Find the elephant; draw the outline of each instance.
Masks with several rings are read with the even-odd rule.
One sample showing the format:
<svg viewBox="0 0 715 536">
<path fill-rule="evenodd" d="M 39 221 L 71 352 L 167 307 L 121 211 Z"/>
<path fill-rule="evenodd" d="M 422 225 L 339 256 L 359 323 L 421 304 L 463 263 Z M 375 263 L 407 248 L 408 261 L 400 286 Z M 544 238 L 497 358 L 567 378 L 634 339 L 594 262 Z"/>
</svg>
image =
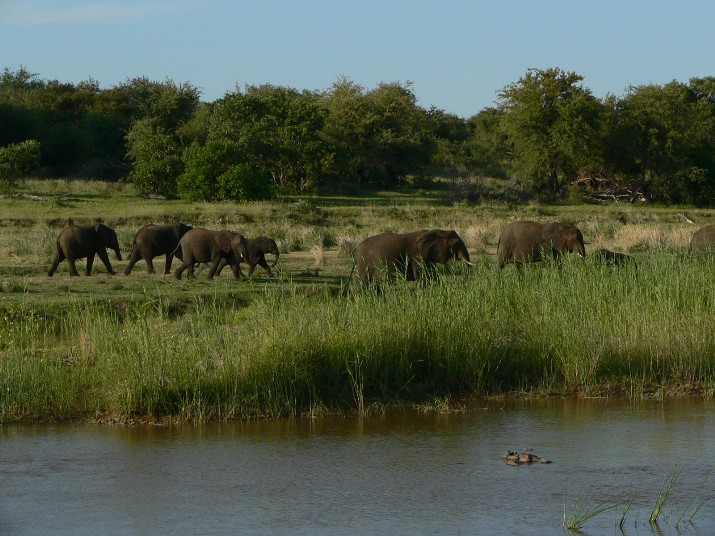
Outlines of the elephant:
<svg viewBox="0 0 715 536">
<path fill-rule="evenodd" d="M 93 226 L 82 226 L 70 225 L 64 228 L 56 240 L 56 249 L 52 264 L 47 274 L 50 278 L 55 272 L 60 262 L 67 258 L 70 269 L 70 276 L 79 276 L 75 265 L 76 259 L 87 258 L 85 275 L 90 276 L 92 271 L 95 255 L 99 256 L 110 275 L 115 275 L 106 250 L 111 249 L 115 252 L 117 260 L 122 260 L 120 248 L 116 233 L 113 229 L 103 224 L 97 224 Z"/>
<path fill-rule="evenodd" d="M 155 273 L 153 258 L 162 255 L 166 255 L 165 268 L 164 274 L 169 274 L 175 250 L 177 256 L 182 260 L 182 253 L 180 248 L 177 250 L 181 237 L 193 228 L 188 225 L 179 222 L 178 224 L 158 225 L 152 224 L 146 225 L 138 230 L 133 240 L 129 263 L 124 272 L 125 275 L 129 275 L 137 261 L 143 258 L 146 262 L 149 274 Z"/>
<path fill-rule="evenodd" d="M 502 268 L 509 263 L 521 264 L 531 262 L 540 262 L 545 257 L 557 258 L 564 252 L 574 252 L 583 257 L 586 255 L 583 237 L 581 232 L 578 228 L 565 223 L 555 222 L 544 224 L 531 221 L 517 221 L 506 226 L 503 230 L 499 239 L 497 250 L 498 266 Z"/>
<path fill-rule="evenodd" d="M 255 269 L 256 265 L 260 265 L 267 273 L 269 277 L 274 277 L 270 267 L 276 265 L 280 256 L 279 249 L 274 239 L 266 237 L 258 237 L 253 239 L 247 238 L 246 241 L 248 250 L 251 260 L 249 263 L 248 277 L 252 275 Z M 266 253 L 272 254 L 275 258 L 272 264 L 269 266 L 265 258 Z M 228 263 L 224 258 L 220 263 L 215 275 L 219 275 L 224 266 Z"/>
<path fill-rule="evenodd" d="M 417 231 L 409 233 L 384 233 L 368 237 L 358 245 L 355 254 L 355 264 L 353 268 L 357 268 L 358 279 L 364 282 L 379 283 L 384 274 L 388 280 L 398 273 L 403 273 L 408 281 L 420 279 L 422 264 L 427 271 L 433 269 L 437 263 L 444 264 L 454 259 L 461 260 L 473 267 L 465 243 L 454 230 L 445 230 L 435 229 Z"/>
<path fill-rule="evenodd" d="M 635 265 L 635 259 L 631 256 L 623 253 L 610 251 L 610 250 L 601 248 L 595 251 L 591 254 L 594 257 L 599 261 L 609 266 L 615 266 L 620 267 L 629 264 Z"/>
<path fill-rule="evenodd" d="M 710 251 L 715 252 L 715 224 L 711 224 L 703 227 L 694 233 L 691 239 L 689 246 L 690 252 L 695 253 L 700 253 Z"/>
<path fill-rule="evenodd" d="M 216 231 L 200 228 L 194 228 L 182 236 L 176 250 L 172 253 L 177 254 L 178 248 L 182 249 L 182 265 L 174 272 L 175 278 L 180 279 L 184 270 L 188 268 L 188 277 L 194 277 L 194 263 L 212 263 L 207 279 L 212 279 L 216 273 L 222 258 L 231 266 L 235 279 L 240 277 L 239 263 L 244 260 L 248 262 L 252 260 L 249 255 L 246 240 L 243 235 L 227 230 Z"/>
</svg>

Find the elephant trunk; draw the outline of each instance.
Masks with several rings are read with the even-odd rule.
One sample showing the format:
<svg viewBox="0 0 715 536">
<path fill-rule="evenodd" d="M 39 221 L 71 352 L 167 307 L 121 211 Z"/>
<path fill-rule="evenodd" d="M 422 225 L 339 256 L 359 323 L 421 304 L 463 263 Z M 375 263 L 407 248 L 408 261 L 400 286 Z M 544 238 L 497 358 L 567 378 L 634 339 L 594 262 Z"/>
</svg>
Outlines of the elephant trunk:
<svg viewBox="0 0 715 536">
<path fill-rule="evenodd" d="M 272 264 L 271 263 L 271 267 L 275 267 L 278 261 L 279 257 L 279 251 L 276 249 L 273 253 L 275 257 L 275 258 Z"/>
</svg>

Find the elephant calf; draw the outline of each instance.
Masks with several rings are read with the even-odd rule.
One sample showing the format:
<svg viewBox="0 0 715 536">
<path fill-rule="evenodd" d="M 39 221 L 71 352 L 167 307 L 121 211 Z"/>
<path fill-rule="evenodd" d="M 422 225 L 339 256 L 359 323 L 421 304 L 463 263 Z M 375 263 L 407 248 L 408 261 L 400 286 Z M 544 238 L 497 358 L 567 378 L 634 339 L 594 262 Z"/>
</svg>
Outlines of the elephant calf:
<svg viewBox="0 0 715 536">
<path fill-rule="evenodd" d="M 558 258 L 562 253 L 574 252 L 583 257 L 586 256 L 583 235 L 578 228 L 568 224 L 556 222 L 545 224 L 529 221 L 517 221 L 506 226 L 500 236 L 497 249 L 497 258 L 500 269 L 510 263 L 520 264 L 532 262 L 540 262 L 545 257 Z"/>
<path fill-rule="evenodd" d="M 243 235 L 228 230 L 216 231 L 200 228 L 194 228 L 182 236 L 177 249 L 181 247 L 183 260 L 182 264 L 174 273 L 176 278 L 180 279 L 184 270 L 188 268 L 188 277 L 194 277 L 194 263 L 212 263 L 207 279 L 212 279 L 216 273 L 222 260 L 231 266 L 235 279 L 240 277 L 239 263 L 245 260 L 251 262 L 247 247 L 246 240 Z"/>
<path fill-rule="evenodd" d="M 599 261 L 609 266 L 615 266 L 620 267 L 629 264 L 635 264 L 635 259 L 631 256 L 623 253 L 610 251 L 610 250 L 601 248 L 595 251 L 590 255 L 594 256 Z"/>
<path fill-rule="evenodd" d="M 56 249 L 53 261 L 47 275 L 51 277 L 55 272 L 60 262 L 67 259 L 71 276 L 78 276 L 75 261 L 86 257 L 86 276 L 91 275 L 95 255 L 98 255 L 104 264 L 109 274 L 115 274 L 106 251 L 108 248 L 114 251 L 118 260 L 122 260 L 120 249 L 116 233 L 113 229 L 103 224 L 98 224 L 94 226 L 82 226 L 70 225 L 64 228 L 56 240 Z"/>
<path fill-rule="evenodd" d="M 267 237 L 258 237 L 253 239 L 247 238 L 246 243 L 249 255 L 250 261 L 246 260 L 249 263 L 248 276 L 252 275 L 255 269 L 256 265 L 260 265 L 267 273 L 268 277 L 273 277 L 271 267 L 276 265 L 280 256 L 279 249 L 275 240 Z M 219 275 L 224 266 L 228 263 L 224 258 L 220 263 L 215 275 Z M 273 263 L 269 266 L 265 258 L 265 254 L 271 254 L 275 257 Z"/>
<path fill-rule="evenodd" d="M 164 274 L 169 274 L 174 254 L 182 261 L 182 250 L 178 247 L 180 239 L 193 227 L 181 223 L 177 224 L 161 225 L 150 224 L 143 226 L 136 234 L 133 240 L 129 263 L 124 272 L 128 276 L 137 261 L 143 258 L 146 262 L 149 274 L 154 274 L 155 270 L 153 264 L 153 258 L 162 255 L 166 255 Z"/>
<path fill-rule="evenodd" d="M 432 269 L 437 263 L 444 264 L 454 259 L 459 259 L 473 267 L 466 247 L 456 231 L 434 230 L 425 230 L 408 233 L 384 233 L 369 237 L 359 244 L 355 253 L 355 266 L 360 281 L 378 283 L 383 275 L 390 279 L 397 273 L 403 273 L 407 280 L 419 280 L 421 268 Z"/>
</svg>

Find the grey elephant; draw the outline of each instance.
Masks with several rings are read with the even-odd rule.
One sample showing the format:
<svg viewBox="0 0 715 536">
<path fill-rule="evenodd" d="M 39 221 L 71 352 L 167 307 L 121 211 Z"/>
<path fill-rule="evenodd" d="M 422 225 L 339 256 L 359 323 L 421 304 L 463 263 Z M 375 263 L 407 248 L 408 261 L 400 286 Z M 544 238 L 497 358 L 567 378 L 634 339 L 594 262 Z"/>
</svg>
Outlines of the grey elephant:
<svg viewBox="0 0 715 536">
<path fill-rule="evenodd" d="M 169 274 L 174 254 L 182 260 L 182 253 L 180 248 L 177 249 L 180 240 L 192 227 L 182 223 L 159 225 L 152 224 L 146 225 L 138 230 L 133 240 L 129 263 L 124 272 L 126 276 L 130 274 L 135 264 L 142 258 L 146 261 L 149 274 L 155 273 L 153 258 L 162 255 L 166 255 L 164 274 Z"/>
<path fill-rule="evenodd" d="M 55 254 L 50 268 L 47 275 L 51 277 L 55 272 L 61 262 L 66 259 L 69 264 L 70 276 L 79 276 L 75 264 L 77 259 L 87 258 L 85 275 L 90 276 L 92 271 L 95 255 L 98 255 L 104 264 L 109 274 L 116 274 L 111 265 L 107 252 L 108 247 L 115 252 L 117 260 L 122 260 L 120 249 L 116 233 L 113 229 L 103 224 L 97 224 L 93 226 L 83 226 L 69 225 L 62 230 L 56 241 Z"/>
<path fill-rule="evenodd" d="M 500 236 L 497 249 L 497 258 L 500 269 L 510 263 L 521 264 L 531 262 L 540 262 L 546 257 L 558 258 L 562 253 L 573 252 L 585 257 L 585 248 L 582 233 L 578 228 L 568 224 L 557 222 L 543 224 L 531 221 L 517 221 L 506 226 Z"/>
<path fill-rule="evenodd" d="M 471 266 L 469 254 L 463 241 L 454 230 L 442 230 L 437 229 L 416 231 L 409 233 L 383 233 L 369 237 L 359 244 L 355 253 L 355 266 L 359 280 L 363 282 L 379 283 L 383 276 L 388 279 L 394 277 L 396 273 L 403 273 L 407 280 L 419 280 L 422 269 L 432 270 L 436 264 L 445 264 L 454 259 L 461 260 Z"/>
<path fill-rule="evenodd" d="M 602 248 L 591 253 L 591 255 L 599 261 L 609 266 L 614 266 L 619 267 L 631 264 L 635 265 L 635 259 L 631 256 L 623 253 L 617 252 Z"/>
<path fill-rule="evenodd" d="M 175 278 L 180 279 L 184 270 L 188 268 L 188 277 L 194 277 L 194 263 L 212 263 L 207 279 L 213 279 L 222 260 L 231 266 L 235 279 L 240 277 L 239 263 L 243 261 L 250 262 L 250 258 L 245 237 L 241 234 L 226 230 L 217 231 L 200 228 L 194 228 L 183 235 L 177 248 L 182 248 L 182 265 L 174 272 Z"/>
<path fill-rule="evenodd" d="M 277 264 L 280 254 L 277 243 L 273 239 L 266 237 L 258 237 L 253 239 L 249 238 L 246 239 L 247 247 L 250 259 L 248 272 L 248 276 L 252 275 L 255 269 L 256 265 L 260 265 L 267 273 L 269 277 L 274 277 L 271 268 Z M 224 266 L 228 263 L 225 259 L 220 262 L 220 264 L 215 275 L 219 275 Z M 265 258 L 265 254 L 272 254 L 274 257 L 273 263 L 269 266 Z"/>
<path fill-rule="evenodd" d="M 703 227 L 694 233 L 689 244 L 689 248 L 692 253 L 698 253 L 710 251 L 715 252 L 715 224 L 711 224 Z"/>
</svg>

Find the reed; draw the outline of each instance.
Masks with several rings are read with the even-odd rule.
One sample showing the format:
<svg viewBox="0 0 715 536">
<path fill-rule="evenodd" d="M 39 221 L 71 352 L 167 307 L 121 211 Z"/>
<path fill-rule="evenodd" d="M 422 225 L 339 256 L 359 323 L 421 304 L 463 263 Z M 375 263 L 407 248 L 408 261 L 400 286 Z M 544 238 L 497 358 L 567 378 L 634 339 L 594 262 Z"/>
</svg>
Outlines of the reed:
<svg viewBox="0 0 715 536">
<path fill-rule="evenodd" d="M 567 259 L 561 266 L 529 266 L 520 271 L 486 266 L 464 272 L 460 266 L 447 267 L 435 280 L 417 284 L 401 281 L 385 286 L 381 294 L 351 286 L 347 294 L 301 284 L 288 277 L 265 287 L 246 282 L 254 297 L 242 298 L 232 280 L 219 283 L 167 281 L 144 293 L 129 292 L 118 283 L 95 281 L 95 285 L 116 285 L 124 299 L 102 300 L 73 295 L 50 306 L 29 300 L 0 303 L 4 321 L 0 327 L 0 411 L 3 420 L 94 418 L 98 415 L 172 415 L 191 422 L 294 415 L 318 411 L 362 412 L 376 403 L 424 403 L 430 400 L 510 392 L 598 394 L 616 392 L 634 397 L 659 396 L 671 385 L 715 385 L 715 343 L 711 328 L 715 320 L 715 293 L 711 284 L 712 262 L 665 251 L 642 260 L 638 267 L 611 270 L 587 260 Z"/>
<path fill-rule="evenodd" d="M 580 532 L 580 530 L 586 522 L 601 514 L 617 507 L 617 503 L 611 502 L 593 504 L 589 497 L 582 497 L 580 490 L 568 514 L 566 512 L 566 506 L 564 503 L 564 527 L 571 531 Z"/>
<path fill-rule="evenodd" d="M 649 517 L 649 522 L 654 525 L 658 525 L 658 519 L 669 497 L 673 487 L 682 470 L 677 464 L 676 466 L 667 476 L 663 482 L 657 496 Z"/>
</svg>

